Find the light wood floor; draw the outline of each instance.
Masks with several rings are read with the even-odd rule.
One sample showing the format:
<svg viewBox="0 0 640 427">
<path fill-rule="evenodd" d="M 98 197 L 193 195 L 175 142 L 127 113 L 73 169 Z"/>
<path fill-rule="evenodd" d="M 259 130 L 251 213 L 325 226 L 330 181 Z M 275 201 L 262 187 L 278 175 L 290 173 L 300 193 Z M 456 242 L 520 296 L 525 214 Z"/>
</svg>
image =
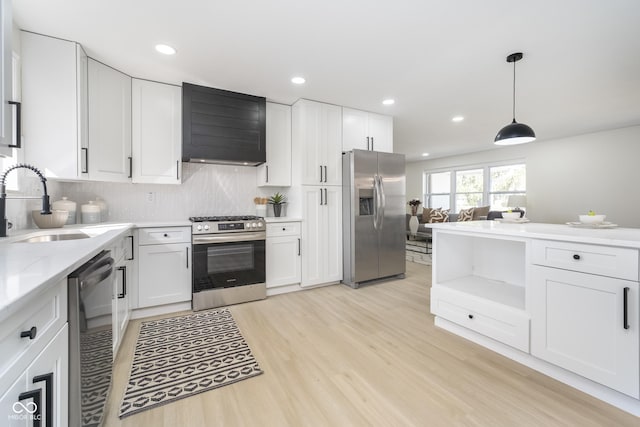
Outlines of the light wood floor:
<svg viewBox="0 0 640 427">
<path fill-rule="evenodd" d="M 371 285 L 355 290 L 343 285 L 338 285 L 272 297 L 262 301 L 232 306 L 231 311 L 265 374 L 119 420 L 117 413 L 126 382 L 140 320 L 131 322 L 116 363 L 114 383 L 105 426 L 145 427 L 262 426 L 579 426 L 639 426 L 639 419 L 459 337 L 435 327 L 429 309 L 430 267 L 407 262 L 407 279 Z"/>
</svg>

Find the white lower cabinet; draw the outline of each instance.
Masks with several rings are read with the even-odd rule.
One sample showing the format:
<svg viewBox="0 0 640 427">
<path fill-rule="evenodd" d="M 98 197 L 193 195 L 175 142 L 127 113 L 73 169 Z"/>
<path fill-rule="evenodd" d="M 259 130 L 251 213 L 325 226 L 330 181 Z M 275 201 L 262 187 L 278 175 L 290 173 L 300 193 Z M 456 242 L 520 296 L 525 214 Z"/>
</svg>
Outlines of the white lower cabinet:
<svg viewBox="0 0 640 427">
<path fill-rule="evenodd" d="M 300 283 L 301 279 L 301 247 L 300 226 L 300 222 L 291 222 L 287 223 L 279 223 L 267 224 L 266 251 L 266 287 L 270 288 L 287 285 Z"/>
<path fill-rule="evenodd" d="M 56 427 L 66 427 L 68 423 L 68 327 L 67 323 L 37 356 L 0 398 L 0 413 L 3 418 L 2 426 L 28 426 L 35 425 L 38 420 L 40 425 Z"/>
<path fill-rule="evenodd" d="M 639 287 L 637 282 L 541 266 L 533 266 L 531 270 L 533 282 L 531 300 L 532 313 L 531 338 L 531 349 L 534 356 L 636 398 L 640 398 L 639 307 Z"/>
<path fill-rule="evenodd" d="M 343 270 L 342 265 L 342 187 L 336 186 L 321 187 L 317 186 L 303 186 L 302 190 L 303 216 L 304 220 L 302 224 L 302 277 L 301 286 L 311 286 L 325 283 L 338 282 L 342 279 Z"/>
<path fill-rule="evenodd" d="M 132 232 L 130 231 L 116 246 L 114 252 L 116 257 L 115 264 L 115 275 L 113 295 L 113 348 L 114 360 L 126 330 L 132 312 L 131 295 L 133 271 L 133 259 L 132 248 L 133 250 Z"/>
<path fill-rule="evenodd" d="M 138 308 L 150 307 L 173 303 L 190 301 L 192 293 L 191 282 L 191 254 L 190 227 L 169 227 L 165 228 L 139 229 L 138 258 Z M 164 238 L 168 243 L 162 243 Z"/>
</svg>

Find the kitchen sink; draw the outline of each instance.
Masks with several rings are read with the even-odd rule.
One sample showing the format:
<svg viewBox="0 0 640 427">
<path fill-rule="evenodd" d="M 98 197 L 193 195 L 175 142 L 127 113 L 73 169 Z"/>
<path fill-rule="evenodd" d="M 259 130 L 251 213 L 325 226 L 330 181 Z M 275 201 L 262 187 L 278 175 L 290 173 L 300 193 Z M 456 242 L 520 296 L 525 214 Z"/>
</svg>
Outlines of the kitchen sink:
<svg viewBox="0 0 640 427">
<path fill-rule="evenodd" d="M 18 240 L 13 243 L 31 243 L 50 242 L 57 241 L 72 240 L 83 239 L 92 237 L 91 235 L 81 232 L 77 232 L 73 233 L 47 234 L 29 237 L 19 240 Z"/>
</svg>

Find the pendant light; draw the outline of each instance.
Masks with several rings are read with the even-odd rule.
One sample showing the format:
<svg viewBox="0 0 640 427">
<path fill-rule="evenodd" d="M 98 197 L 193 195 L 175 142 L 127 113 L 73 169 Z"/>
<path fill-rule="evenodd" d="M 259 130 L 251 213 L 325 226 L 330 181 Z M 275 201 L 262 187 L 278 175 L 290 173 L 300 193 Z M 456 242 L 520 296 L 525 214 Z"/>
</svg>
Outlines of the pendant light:
<svg viewBox="0 0 640 427">
<path fill-rule="evenodd" d="M 520 51 L 507 56 L 506 61 L 509 63 L 513 63 L 514 67 L 513 88 L 513 121 L 509 124 L 501 129 L 496 136 L 494 142 L 497 145 L 513 145 L 531 142 L 536 139 L 535 133 L 532 128 L 525 124 L 516 122 L 515 115 L 515 63 L 523 58 L 523 55 Z"/>
</svg>

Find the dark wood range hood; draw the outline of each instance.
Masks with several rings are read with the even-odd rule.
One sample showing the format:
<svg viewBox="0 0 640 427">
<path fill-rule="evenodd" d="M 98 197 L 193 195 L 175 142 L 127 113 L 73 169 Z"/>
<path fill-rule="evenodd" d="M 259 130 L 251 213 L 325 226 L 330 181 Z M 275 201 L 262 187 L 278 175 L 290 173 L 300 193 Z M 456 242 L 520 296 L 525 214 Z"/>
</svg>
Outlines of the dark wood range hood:
<svg viewBox="0 0 640 427">
<path fill-rule="evenodd" d="M 266 135 L 266 98 L 185 83 L 183 83 L 183 139 L 182 162 L 196 162 L 256 166 L 266 161 L 265 139 Z"/>
</svg>

